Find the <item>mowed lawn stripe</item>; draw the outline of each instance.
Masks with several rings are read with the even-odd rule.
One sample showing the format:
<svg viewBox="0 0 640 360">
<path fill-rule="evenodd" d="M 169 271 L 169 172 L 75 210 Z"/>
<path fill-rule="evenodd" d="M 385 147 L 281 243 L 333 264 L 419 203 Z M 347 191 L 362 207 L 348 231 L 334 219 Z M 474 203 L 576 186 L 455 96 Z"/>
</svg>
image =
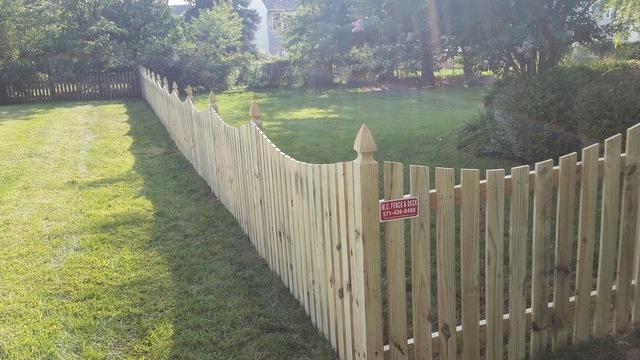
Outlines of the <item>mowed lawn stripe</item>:
<svg viewBox="0 0 640 360">
<path fill-rule="evenodd" d="M 329 346 L 312 326 L 300 307 L 257 255 L 233 218 L 216 199 L 171 142 L 163 128 L 142 101 L 49 104 L 0 107 L 0 250 L 0 354 L 0 358 L 159 358 L 271 359 L 282 358 L 330 359 L 334 357 Z"/>
</svg>

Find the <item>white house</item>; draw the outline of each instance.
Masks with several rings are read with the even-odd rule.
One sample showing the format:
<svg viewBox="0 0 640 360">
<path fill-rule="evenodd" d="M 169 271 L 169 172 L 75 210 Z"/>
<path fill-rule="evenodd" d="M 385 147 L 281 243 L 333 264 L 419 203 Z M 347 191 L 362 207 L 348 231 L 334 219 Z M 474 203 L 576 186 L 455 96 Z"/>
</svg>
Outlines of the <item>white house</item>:
<svg viewBox="0 0 640 360">
<path fill-rule="evenodd" d="M 284 29 L 283 13 L 294 10 L 296 0 L 250 0 L 248 8 L 256 11 L 260 17 L 255 36 L 255 44 L 258 51 L 265 53 L 276 55 L 283 52 L 278 33 Z M 175 15 L 183 16 L 187 10 L 191 7 L 186 0 L 167 0 Z"/>
<path fill-rule="evenodd" d="M 283 14 L 294 9 L 295 5 L 295 0 L 251 0 L 248 8 L 256 11 L 260 17 L 255 36 L 255 41 L 256 47 L 259 51 L 270 54 L 281 54 L 283 50 L 281 44 L 278 33 L 284 29 L 285 24 L 283 20 Z"/>
<path fill-rule="evenodd" d="M 604 13 L 602 17 L 598 20 L 599 25 L 606 25 L 610 24 L 613 20 L 613 15 L 614 17 L 613 11 L 609 10 Z M 624 42 L 640 42 L 640 32 L 636 31 L 631 31 L 629 34 L 628 38 L 621 40 Z"/>
</svg>

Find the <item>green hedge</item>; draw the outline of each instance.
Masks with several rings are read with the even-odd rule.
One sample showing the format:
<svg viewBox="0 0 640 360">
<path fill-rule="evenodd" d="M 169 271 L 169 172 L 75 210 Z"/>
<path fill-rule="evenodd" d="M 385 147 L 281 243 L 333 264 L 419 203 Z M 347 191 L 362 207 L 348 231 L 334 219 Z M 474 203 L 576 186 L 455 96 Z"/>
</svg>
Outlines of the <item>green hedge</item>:
<svg viewBox="0 0 640 360">
<path fill-rule="evenodd" d="M 245 83 L 249 89 L 289 88 L 296 85 L 302 81 L 296 79 L 296 75 L 294 67 L 289 60 L 266 56 L 262 56 L 252 63 L 248 70 L 241 81 Z"/>
<path fill-rule="evenodd" d="M 640 61 L 604 61 L 587 65 L 573 66 L 562 66 L 529 80 L 513 77 L 509 77 L 499 80 L 485 95 L 485 106 L 496 109 L 509 115 L 522 117 L 562 131 L 574 132 L 586 141 L 600 141 L 607 137 L 620 132 L 640 121 Z"/>
<path fill-rule="evenodd" d="M 487 111 L 463 129 L 460 135 L 459 147 L 486 154 L 490 153 L 525 161 L 536 161 L 560 156 L 579 149 L 583 143 L 599 142 L 617 133 L 624 133 L 626 129 L 640 122 L 640 61 L 602 61 L 591 64 L 574 66 L 561 66 L 531 79 L 512 76 L 498 80 L 485 94 L 484 100 Z M 498 149 L 491 144 L 502 144 Z"/>
</svg>

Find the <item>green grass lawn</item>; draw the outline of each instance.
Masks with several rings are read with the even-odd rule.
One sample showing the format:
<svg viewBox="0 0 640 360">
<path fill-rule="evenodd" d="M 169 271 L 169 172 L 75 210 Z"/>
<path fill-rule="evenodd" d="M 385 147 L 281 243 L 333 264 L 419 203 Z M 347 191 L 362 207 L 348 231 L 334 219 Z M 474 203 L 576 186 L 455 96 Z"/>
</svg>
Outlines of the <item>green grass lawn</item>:
<svg viewBox="0 0 640 360">
<path fill-rule="evenodd" d="M 310 359 L 332 359 L 335 355 L 311 324 L 304 311 L 256 253 L 231 215 L 215 198 L 173 144 L 160 123 L 142 101 L 46 104 L 0 107 L 0 250 L 0 358 L 113 358 Z M 354 159 L 353 142 L 359 125 L 366 122 L 374 133 L 379 149 L 376 159 L 434 166 L 496 168 L 515 166 L 509 161 L 476 156 L 456 149 L 456 132 L 481 106 L 480 88 L 363 92 L 342 91 L 227 92 L 219 95 L 220 112 L 227 122 L 237 126 L 247 121 L 250 100 L 257 99 L 263 108 L 265 131 L 281 149 L 299 159 L 312 162 L 331 162 Z M 202 95 L 195 100 L 201 109 L 209 104 Z M 561 356 L 553 359 L 570 359 L 573 355 Z M 595 353 L 587 349 L 577 354 Z"/>
<path fill-rule="evenodd" d="M 142 101 L 104 103 L 93 102 L 0 107 L 0 278 L 0 358 L 25 359 L 29 358 L 64 359 L 138 358 L 155 359 L 185 358 L 232 359 L 333 359 L 332 350 L 306 318 L 304 311 L 258 256 L 229 212 L 211 197 L 207 186 L 195 173 L 172 143 L 161 125 Z"/>
<path fill-rule="evenodd" d="M 248 114 L 251 100 L 257 100 L 262 109 L 265 132 L 283 151 L 303 161 L 321 163 L 327 163 L 354 159 L 356 155 L 352 148 L 357 130 L 365 122 L 372 131 L 378 146 L 376 157 L 379 161 L 394 161 L 412 164 L 460 168 L 471 167 L 481 169 L 511 167 L 513 162 L 486 157 L 479 157 L 456 148 L 457 130 L 481 110 L 482 102 L 482 89 L 477 88 L 450 88 L 419 90 L 401 90 L 361 93 L 347 90 L 315 91 L 233 92 L 218 94 L 218 104 L 221 115 L 228 123 L 238 126 L 249 120 Z M 208 97 L 204 94 L 196 98 L 196 105 L 200 110 L 208 107 Z"/>
</svg>

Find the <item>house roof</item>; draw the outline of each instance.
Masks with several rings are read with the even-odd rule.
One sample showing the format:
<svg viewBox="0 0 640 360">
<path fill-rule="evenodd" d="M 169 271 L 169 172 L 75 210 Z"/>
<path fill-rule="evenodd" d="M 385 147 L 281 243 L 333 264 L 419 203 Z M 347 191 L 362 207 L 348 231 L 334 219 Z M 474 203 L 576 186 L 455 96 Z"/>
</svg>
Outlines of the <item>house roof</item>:
<svg viewBox="0 0 640 360">
<path fill-rule="evenodd" d="M 296 0 L 262 0 L 265 6 L 268 10 L 290 10 L 294 8 L 296 4 Z"/>
</svg>

